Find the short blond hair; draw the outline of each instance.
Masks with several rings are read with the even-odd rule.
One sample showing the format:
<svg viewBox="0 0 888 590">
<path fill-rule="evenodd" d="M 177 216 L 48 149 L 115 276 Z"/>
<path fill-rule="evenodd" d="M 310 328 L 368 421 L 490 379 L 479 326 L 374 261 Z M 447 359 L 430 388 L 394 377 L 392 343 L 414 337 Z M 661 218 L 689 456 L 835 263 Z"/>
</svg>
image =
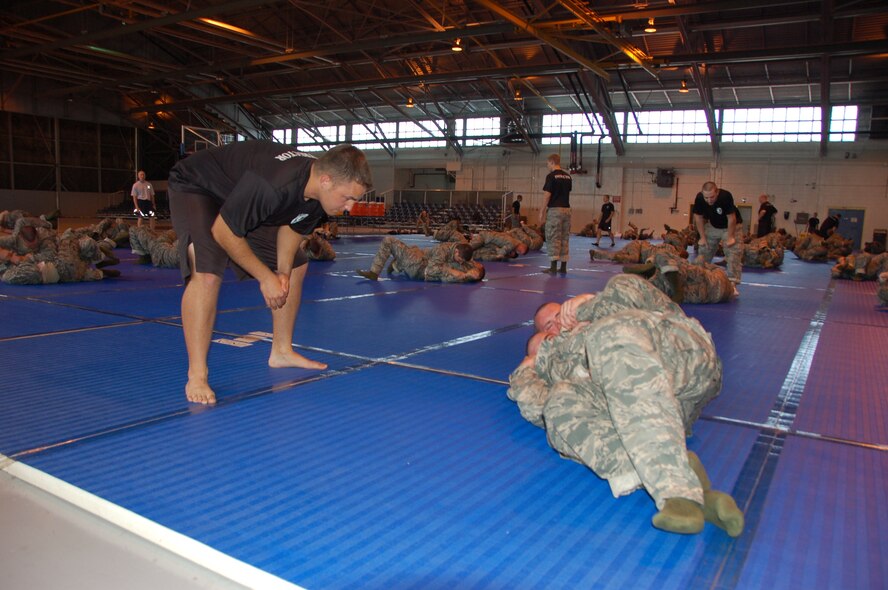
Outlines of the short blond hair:
<svg viewBox="0 0 888 590">
<path fill-rule="evenodd" d="M 552 154 L 551 154 L 547 157 L 547 161 L 560 166 L 561 160 L 560 154 L 554 153 Z"/>
</svg>

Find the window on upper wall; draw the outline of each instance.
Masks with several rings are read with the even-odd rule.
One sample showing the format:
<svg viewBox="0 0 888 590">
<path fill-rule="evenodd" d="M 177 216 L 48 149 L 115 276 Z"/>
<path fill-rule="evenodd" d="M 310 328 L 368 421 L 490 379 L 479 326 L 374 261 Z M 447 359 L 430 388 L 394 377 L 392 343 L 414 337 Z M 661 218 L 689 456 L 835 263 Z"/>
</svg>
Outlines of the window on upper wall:
<svg viewBox="0 0 888 590">
<path fill-rule="evenodd" d="M 672 111 L 642 111 L 635 113 L 620 113 L 618 119 L 621 123 L 621 133 L 625 136 L 627 143 L 691 143 L 708 142 L 710 138 L 709 130 L 703 110 L 676 110 Z"/>
<path fill-rule="evenodd" d="M 345 126 L 327 126 L 310 129 L 297 129 L 296 138 L 296 143 L 299 149 L 304 152 L 319 151 L 330 148 L 345 141 Z"/>
<path fill-rule="evenodd" d="M 754 143 L 769 142 L 820 142 L 820 107 L 787 107 L 783 108 L 725 109 L 723 113 L 722 141 Z"/>
<path fill-rule="evenodd" d="M 437 122 L 430 120 L 418 122 L 399 122 L 397 135 L 399 142 L 398 144 L 400 148 L 413 148 L 444 147 L 447 142 L 443 139 L 444 133 L 440 129 L 446 129 L 446 123 L 442 120 Z M 406 139 L 410 139 L 414 141 L 401 141 Z"/>
<path fill-rule="evenodd" d="M 596 137 L 602 133 L 606 133 L 603 120 L 598 114 L 590 114 L 588 118 L 584 113 L 544 115 L 542 119 L 542 136 L 541 144 L 546 145 L 570 144 L 570 135 L 575 131 L 581 134 L 582 142 L 587 143 L 597 142 Z M 589 125 L 592 120 L 592 126 Z"/>
<path fill-rule="evenodd" d="M 789 107 L 785 108 L 742 109 L 725 109 L 722 140 L 728 142 L 821 142 L 821 107 Z M 830 141 L 855 141 L 857 128 L 858 108 L 854 105 L 833 107 L 830 120 Z"/>
<path fill-rule="evenodd" d="M 275 142 L 281 143 L 287 145 L 292 143 L 293 134 L 293 130 L 288 128 L 289 129 L 276 129 L 272 131 L 272 137 Z"/>
<path fill-rule="evenodd" d="M 838 106 L 832 107 L 830 126 L 830 130 L 829 141 L 843 142 L 856 140 L 856 136 L 858 113 L 858 107 L 854 105 Z"/>
<path fill-rule="evenodd" d="M 501 122 L 499 117 L 490 117 L 486 118 L 469 118 L 465 119 L 465 146 L 479 146 L 497 144 L 501 134 Z"/>
<path fill-rule="evenodd" d="M 389 122 L 369 125 L 361 124 L 356 124 L 352 126 L 352 131 L 351 142 L 356 146 L 363 150 L 376 149 L 384 149 L 380 139 L 389 143 L 394 143 L 397 133 L 397 123 Z"/>
</svg>

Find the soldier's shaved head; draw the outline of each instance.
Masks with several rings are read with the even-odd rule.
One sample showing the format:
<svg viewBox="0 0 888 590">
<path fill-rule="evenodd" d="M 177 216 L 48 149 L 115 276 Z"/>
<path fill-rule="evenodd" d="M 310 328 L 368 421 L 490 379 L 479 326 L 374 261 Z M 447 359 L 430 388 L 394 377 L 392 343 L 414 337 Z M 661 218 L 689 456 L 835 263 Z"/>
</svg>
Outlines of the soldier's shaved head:
<svg viewBox="0 0 888 590">
<path fill-rule="evenodd" d="M 540 306 L 537 310 L 534 316 L 534 323 L 535 329 L 539 332 L 543 332 L 548 334 L 555 335 L 559 333 L 561 327 L 560 322 L 560 312 L 561 308 L 560 304 L 553 302 L 548 302 Z"/>
</svg>

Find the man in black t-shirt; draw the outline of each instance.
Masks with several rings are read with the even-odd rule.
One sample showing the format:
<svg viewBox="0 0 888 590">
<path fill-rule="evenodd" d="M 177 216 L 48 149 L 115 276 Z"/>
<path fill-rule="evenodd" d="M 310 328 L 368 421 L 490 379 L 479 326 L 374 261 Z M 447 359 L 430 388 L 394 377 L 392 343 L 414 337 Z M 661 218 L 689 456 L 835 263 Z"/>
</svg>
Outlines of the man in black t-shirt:
<svg viewBox="0 0 888 590">
<path fill-rule="evenodd" d="M 292 350 L 293 330 L 301 299 L 302 284 L 308 267 L 302 240 L 330 216 L 348 211 L 372 185 L 370 170 L 363 152 L 350 145 L 337 146 L 317 158 L 270 141 L 250 141 L 200 151 L 177 163 L 169 173 L 169 198 L 173 224 L 179 238 L 181 269 L 186 285 L 182 300 L 182 320 L 189 362 L 186 396 L 190 402 L 213 404 L 217 397 L 208 382 L 207 360 L 223 273 L 230 259 L 241 279 L 248 275 L 256 278 L 266 304 L 272 310 L 273 338 L 268 366 L 325 369 L 325 364 L 309 360 Z"/>
<path fill-rule="evenodd" d="M 816 212 L 808 219 L 808 233 L 817 233 L 820 224 L 821 223 Z"/>
<path fill-rule="evenodd" d="M 520 215 L 521 203 L 523 199 L 523 196 L 519 194 L 516 199 L 512 204 L 512 213 L 510 221 L 511 225 L 510 229 L 515 229 L 520 227 Z"/>
<path fill-rule="evenodd" d="M 828 237 L 837 230 L 840 221 L 841 215 L 837 213 L 829 215 L 822 223 L 816 233 L 824 239 Z"/>
<path fill-rule="evenodd" d="M 601 214 L 599 223 L 596 232 L 596 242 L 594 242 L 594 246 L 599 246 L 601 237 L 603 233 L 607 233 L 611 240 L 611 246 L 615 246 L 615 243 L 611 226 L 615 210 L 614 206 L 610 201 L 610 195 L 603 195 L 603 204 L 601 208 Z"/>
<path fill-rule="evenodd" d="M 775 230 L 774 223 L 775 216 L 777 209 L 769 202 L 769 198 L 767 194 L 761 194 L 759 198 L 760 205 L 758 213 L 758 222 L 757 237 L 762 237 L 774 231 Z"/>
<path fill-rule="evenodd" d="M 566 267 L 569 256 L 569 241 L 571 214 L 569 196 L 572 189 L 572 176 L 560 168 L 560 154 L 550 154 L 547 159 L 547 167 L 549 171 L 543 188 L 544 194 L 544 200 L 539 219 L 540 225 L 545 227 L 545 234 L 547 253 L 551 261 L 550 268 L 544 271 L 553 274 L 557 272 L 566 273 Z M 559 270 L 558 265 L 559 260 L 561 264 Z"/>
<path fill-rule="evenodd" d="M 720 243 L 724 250 L 728 277 L 735 285 L 740 282 L 742 265 L 740 246 L 736 239 L 737 213 L 732 194 L 727 190 L 718 188 L 714 182 L 706 182 L 696 197 L 693 207 L 694 221 L 700 236 L 698 257 L 706 262 L 711 262 Z"/>
</svg>

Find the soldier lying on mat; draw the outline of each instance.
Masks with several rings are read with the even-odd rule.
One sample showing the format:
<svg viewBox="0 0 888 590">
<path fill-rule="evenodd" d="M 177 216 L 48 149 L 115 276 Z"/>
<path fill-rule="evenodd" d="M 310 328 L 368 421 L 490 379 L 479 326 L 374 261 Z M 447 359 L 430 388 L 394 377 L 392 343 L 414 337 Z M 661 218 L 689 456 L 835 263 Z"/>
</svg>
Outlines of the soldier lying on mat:
<svg viewBox="0 0 888 590">
<path fill-rule="evenodd" d="M 445 242 L 426 251 L 416 246 L 410 246 L 393 237 L 385 237 L 382 242 L 369 271 L 357 271 L 361 276 L 376 281 L 391 256 L 392 260 L 387 272 L 404 272 L 410 279 L 443 282 L 475 282 L 483 279 L 485 272 L 484 266 L 472 259 L 472 248 L 467 243 Z"/>
<path fill-rule="evenodd" d="M 539 331 L 529 340 L 527 355 L 510 377 L 509 398 L 516 401 L 523 417 L 546 430 L 548 443 L 563 456 L 584 464 L 608 482 L 615 498 L 643 487 L 653 497 L 658 511 L 651 520 L 656 528 L 675 533 L 694 534 L 700 532 L 707 520 L 736 538 L 743 530 L 744 516 L 730 495 L 714 490 L 698 457 L 687 449 L 684 441 L 704 405 L 719 393 L 723 371 L 710 336 L 696 320 L 686 317 L 679 307 L 644 280 L 632 275 L 617 275 L 599 295 L 581 295 L 561 305 L 550 303 L 540 308 L 534 320 Z"/>
</svg>

